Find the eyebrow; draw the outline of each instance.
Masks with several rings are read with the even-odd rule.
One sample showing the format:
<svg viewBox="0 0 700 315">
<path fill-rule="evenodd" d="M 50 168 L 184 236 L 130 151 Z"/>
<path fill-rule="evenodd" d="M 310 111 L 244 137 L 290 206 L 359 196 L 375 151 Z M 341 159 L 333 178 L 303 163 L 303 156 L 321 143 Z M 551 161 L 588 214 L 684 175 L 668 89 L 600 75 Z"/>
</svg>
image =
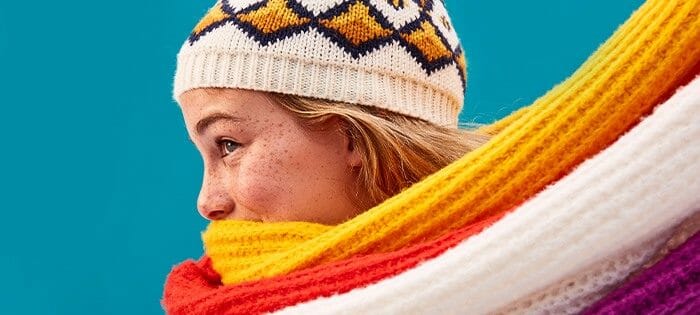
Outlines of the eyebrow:
<svg viewBox="0 0 700 315">
<path fill-rule="evenodd" d="M 215 112 L 203 118 L 197 122 L 195 130 L 196 130 L 197 134 L 201 134 L 211 125 L 216 122 L 220 120 L 226 120 L 234 122 L 241 122 L 242 120 L 241 118 L 222 112 Z"/>
</svg>

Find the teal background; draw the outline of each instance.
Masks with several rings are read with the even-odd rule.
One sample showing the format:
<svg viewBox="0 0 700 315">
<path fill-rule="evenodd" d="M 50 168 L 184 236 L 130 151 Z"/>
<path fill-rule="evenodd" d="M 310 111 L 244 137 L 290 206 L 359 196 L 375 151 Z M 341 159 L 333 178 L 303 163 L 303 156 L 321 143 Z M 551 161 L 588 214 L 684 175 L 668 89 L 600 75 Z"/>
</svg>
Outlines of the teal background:
<svg viewBox="0 0 700 315">
<path fill-rule="evenodd" d="M 173 265 L 189 257 L 198 257 L 202 251 L 200 233 L 206 223 L 194 209 L 202 172 L 200 156 L 187 139 L 180 111 L 170 97 L 175 55 L 184 39 L 213 1 L 41 1 L 0 1 L 0 136 L 2 147 L 0 158 L 0 192 L 2 199 L 0 226 L 1 253 L 0 262 L 0 314 L 159 314 L 164 279 Z M 447 0 L 447 6 L 467 54 L 469 79 L 463 121 L 490 122 L 528 104 L 570 75 L 643 1 L 580 0 L 502 1 Z"/>
</svg>

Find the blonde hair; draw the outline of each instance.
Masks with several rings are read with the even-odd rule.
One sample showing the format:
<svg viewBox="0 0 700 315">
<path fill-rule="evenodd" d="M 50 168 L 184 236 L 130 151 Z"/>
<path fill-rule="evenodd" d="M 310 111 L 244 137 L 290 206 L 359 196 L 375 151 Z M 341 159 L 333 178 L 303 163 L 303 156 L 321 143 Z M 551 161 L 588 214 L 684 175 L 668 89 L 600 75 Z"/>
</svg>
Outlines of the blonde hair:
<svg viewBox="0 0 700 315">
<path fill-rule="evenodd" d="M 470 129 L 461 129 L 441 127 L 420 119 L 406 116 L 378 108 L 322 99 L 270 92 L 265 93 L 274 102 L 291 112 L 305 127 L 317 127 L 334 117 L 339 118 L 343 129 L 350 138 L 354 149 L 359 150 L 362 162 L 357 172 L 357 185 L 355 192 L 357 205 L 367 209 L 398 193 L 424 177 L 437 171 L 482 145 L 490 139 L 489 135 L 476 132 Z M 364 199 L 357 196 L 358 192 L 362 192 Z"/>
</svg>

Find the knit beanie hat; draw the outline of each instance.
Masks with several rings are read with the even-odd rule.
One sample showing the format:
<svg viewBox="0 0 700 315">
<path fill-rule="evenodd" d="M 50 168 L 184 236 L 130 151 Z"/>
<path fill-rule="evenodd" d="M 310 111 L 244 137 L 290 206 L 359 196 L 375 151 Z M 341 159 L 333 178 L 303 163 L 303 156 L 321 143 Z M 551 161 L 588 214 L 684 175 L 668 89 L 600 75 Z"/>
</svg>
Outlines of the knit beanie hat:
<svg viewBox="0 0 700 315">
<path fill-rule="evenodd" d="M 174 99 L 178 99 L 181 93 L 194 88 L 209 87 L 238 88 L 306 96 L 376 107 L 428 121 L 441 126 L 456 127 L 459 113 L 463 105 L 466 82 L 466 61 L 458 38 L 442 0 L 219 0 L 197 24 L 178 54 L 174 86 Z"/>
</svg>

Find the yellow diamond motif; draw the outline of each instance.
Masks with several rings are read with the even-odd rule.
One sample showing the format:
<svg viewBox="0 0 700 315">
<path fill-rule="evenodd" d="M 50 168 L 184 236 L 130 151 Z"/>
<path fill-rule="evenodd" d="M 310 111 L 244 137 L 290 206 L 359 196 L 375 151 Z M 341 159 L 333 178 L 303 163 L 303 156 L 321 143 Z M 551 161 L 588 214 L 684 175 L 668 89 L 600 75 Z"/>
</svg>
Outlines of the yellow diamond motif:
<svg viewBox="0 0 700 315">
<path fill-rule="evenodd" d="M 369 13 L 369 8 L 360 1 L 357 1 L 349 7 L 347 11 L 331 19 L 326 19 L 319 21 L 322 25 L 339 33 L 356 46 L 375 39 L 388 36 L 392 34 L 390 30 L 383 28 Z"/>
<path fill-rule="evenodd" d="M 452 54 L 450 50 L 443 44 L 436 32 L 436 28 L 427 21 L 423 21 L 420 28 L 409 34 L 401 34 L 402 38 L 419 49 L 429 62 L 433 62 L 443 57 L 450 57 Z"/>
<path fill-rule="evenodd" d="M 287 6 L 287 0 L 269 0 L 266 5 L 256 10 L 246 13 L 238 14 L 237 18 L 242 21 L 250 23 L 259 30 L 266 34 L 272 33 L 285 28 L 293 26 L 299 26 L 309 22 L 310 19 L 301 17 L 293 11 Z"/>
<path fill-rule="evenodd" d="M 193 31 L 194 34 L 198 34 L 202 32 L 206 28 L 210 26 L 215 23 L 219 22 L 225 19 L 230 18 L 230 15 L 223 11 L 221 2 L 216 2 L 218 3 L 207 12 L 207 13 L 199 22 L 195 27 Z"/>
</svg>

